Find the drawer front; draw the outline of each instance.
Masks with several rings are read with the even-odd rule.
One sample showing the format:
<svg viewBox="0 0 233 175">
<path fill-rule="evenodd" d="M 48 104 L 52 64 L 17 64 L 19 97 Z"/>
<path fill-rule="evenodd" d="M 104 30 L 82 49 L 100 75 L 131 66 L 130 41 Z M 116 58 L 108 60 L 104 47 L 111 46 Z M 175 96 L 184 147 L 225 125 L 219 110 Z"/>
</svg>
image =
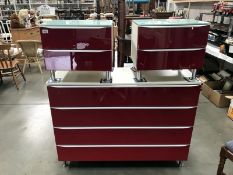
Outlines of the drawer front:
<svg viewBox="0 0 233 175">
<path fill-rule="evenodd" d="M 61 29 L 54 29 L 40 28 L 42 44 L 42 48 L 45 49 L 72 49 L 76 48 L 75 41 L 75 30 L 69 29 L 71 30 Z"/>
<path fill-rule="evenodd" d="M 175 28 L 167 28 L 169 27 L 163 28 L 143 27 L 139 27 L 138 34 L 138 48 L 141 49 L 168 49 L 179 48 L 177 49 L 186 48 L 205 48 L 207 43 L 207 39 L 209 30 L 209 26 L 205 26 L 201 27 L 197 27 Z"/>
<path fill-rule="evenodd" d="M 137 69 L 140 70 L 151 70 L 172 69 L 193 69 L 202 68 L 204 60 L 205 53 L 205 49 L 200 49 L 202 50 L 186 51 L 151 51 L 139 50 L 138 52 L 137 65 Z"/>
<path fill-rule="evenodd" d="M 98 106 L 102 107 L 113 106 L 159 106 L 196 106 L 198 102 L 200 87 L 198 84 L 193 86 L 173 87 L 115 87 L 93 87 L 71 86 L 70 87 L 64 86 L 48 86 L 48 93 L 51 107 L 74 107 L 83 106 L 81 107 L 90 106 Z"/>
<path fill-rule="evenodd" d="M 44 54 L 46 69 L 49 70 L 82 70 L 103 71 L 111 71 L 112 69 L 112 52 L 111 50 L 105 51 L 106 50 L 95 51 L 97 50 L 92 51 L 78 52 L 79 51 L 74 52 L 60 51 L 46 51 L 45 49 Z"/>
<path fill-rule="evenodd" d="M 121 127 L 108 127 L 110 128 L 102 127 L 77 127 L 71 128 L 66 127 L 62 128 L 54 128 L 55 138 L 57 145 L 90 145 L 88 144 L 95 145 L 111 145 L 120 144 L 120 145 L 141 144 L 190 144 L 192 132 L 192 127 L 140 127 L 132 127 L 132 130 L 128 127 L 122 127 L 126 129 L 122 129 Z"/>
<path fill-rule="evenodd" d="M 104 71 L 112 71 L 112 51 L 101 51 L 99 52 L 88 52 L 74 53 L 74 59 L 73 59 L 76 64 L 76 70 L 87 70 Z"/>
<path fill-rule="evenodd" d="M 52 118 L 53 122 L 53 126 L 58 127 L 86 126 L 193 126 L 196 112 L 196 108 L 178 109 L 139 109 L 138 107 L 134 109 L 102 109 L 94 108 L 72 109 L 66 108 L 68 109 L 51 108 Z"/>
<path fill-rule="evenodd" d="M 189 147 L 190 146 L 174 147 L 67 147 L 57 146 L 58 158 L 61 161 L 166 161 L 187 160 L 188 157 Z"/>
<path fill-rule="evenodd" d="M 55 29 L 41 28 L 41 36 L 43 49 L 69 49 L 88 50 L 97 50 L 101 49 L 106 50 L 111 50 L 112 48 L 112 44 L 111 40 L 112 36 L 112 29 L 110 28 L 106 28 L 102 27 L 104 28 L 99 28 L 93 29 L 89 28 L 65 29 Z"/>
</svg>

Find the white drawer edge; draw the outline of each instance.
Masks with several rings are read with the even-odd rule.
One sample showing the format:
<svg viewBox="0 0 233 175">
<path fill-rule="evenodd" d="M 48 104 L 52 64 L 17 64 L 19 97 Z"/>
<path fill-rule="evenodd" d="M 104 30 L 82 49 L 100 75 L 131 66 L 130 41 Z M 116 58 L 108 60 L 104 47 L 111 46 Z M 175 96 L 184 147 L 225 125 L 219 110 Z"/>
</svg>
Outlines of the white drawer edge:
<svg viewBox="0 0 233 175">
<path fill-rule="evenodd" d="M 145 147 L 149 148 L 164 147 L 186 147 L 190 145 L 188 144 L 183 144 L 179 145 L 57 145 L 57 147 L 70 148 L 117 148 L 122 147 L 133 148 L 131 147 L 140 148 L 145 148 Z"/>
<path fill-rule="evenodd" d="M 103 53 L 101 52 L 113 51 L 111 50 L 80 50 L 74 49 L 68 50 L 70 49 L 66 49 L 60 50 L 62 49 L 57 50 L 57 49 L 52 50 L 48 49 L 44 49 L 44 51 L 55 52 L 66 52 L 81 53 Z"/>
<path fill-rule="evenodd" d="M 166 52 L 177 51 L 181 51 L 185 52 L 188 51 L 192 51 L 205 50 L 205 48 L 187 48 L 183 49 L 139 49 L 139 51 L 152 52 L 163 52 L 168 51 Z"/>
<path fill-rule="evenodd" d="M 189 129 L 193 127 L 191 126 L 176 126 L 172 127 L 174 126 L 168 127 L 142 127 L 138 126 L 130 127 L 120 127 L 116 126 L 112 127 L 103 127 L 99 126 L 101 127 L 54 127 L 54 129 L 67 130 L 106 130 L 104 129 L 108 130 L 111 129 L 112 131 L 112 129 L 116 130 L 121 129 L 144 129 L 142 130 L 149 129 Z"/>
<path fill-rule="evenodd" d="M 151 110 L 158 109 L 156 110 L 163 109 L 169 110 L 178 109 L 190 109 L 197 108 L 197 106 L 191 106 L 185 107 L 187 106 L 183 106 L 181 107 L 51 107 L 51 109 L 64 110 L 108 110 L 123 109 L 127 110 L 128 109 L 132 109 L 137 110 L 146 109 Z"/>
</svg>

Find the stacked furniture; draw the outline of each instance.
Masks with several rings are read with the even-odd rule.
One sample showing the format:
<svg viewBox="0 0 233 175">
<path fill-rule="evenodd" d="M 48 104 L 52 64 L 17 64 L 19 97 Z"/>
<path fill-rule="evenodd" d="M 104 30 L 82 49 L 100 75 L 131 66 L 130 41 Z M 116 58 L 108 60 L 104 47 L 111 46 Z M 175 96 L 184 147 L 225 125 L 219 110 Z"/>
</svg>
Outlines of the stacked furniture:
<svg viewBox="0 0 233 175">
<path fill-rule="evenodd" d="M 51 79 L 47 84 L 58 157 L 59 161 L 153 161 L 157 160 L 170 161 L 180 161 L 187 160 L 201 84 L 195 79 L 189 79 L 192 75 L 188 68 L 195 69 L 202 65 L 204 55 L 202 53 L 207 41 L 208 23 L 185 20 L 178 21 L 174 20 L 144 20 L 143 25 L 140 20 L 134 20 L 132 31 L 132 55 L 136 68 L 114 68 L 113 72 L 111 58 L 108 54 L 111 43 L 112 37 L 108 32 L 110 26 L 104 25 L 103 21 L 89 21 L 86 27 L 79 22 L 71 24 L 53 23 L 44 24 L 41 28 L 41 35 L 45 56 L 46 69 L 52 70 Z M 176 38 L 187 33 L 186 39 L 195 41 L 188 41 L 180 42 L 182 38 Z M 196 40 L 199 34 L 194 31 L 199 31 L 205 39 Z M 62 72 L 53 73 L 56 70 L 67 70 Z M 106 65 L 102 68 L 97 62 Z M 95 30 L 103 30 L 104 34 Z"/>
</svg>

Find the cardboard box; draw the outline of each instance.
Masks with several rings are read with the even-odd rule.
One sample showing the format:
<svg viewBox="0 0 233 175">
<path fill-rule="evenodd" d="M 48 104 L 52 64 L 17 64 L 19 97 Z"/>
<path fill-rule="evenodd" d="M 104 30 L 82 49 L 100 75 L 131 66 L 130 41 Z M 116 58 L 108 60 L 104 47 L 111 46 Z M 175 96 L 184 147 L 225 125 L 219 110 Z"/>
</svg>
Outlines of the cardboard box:
<svg viewBox="0 0 233 175">
<path fill-rule="evenodd" d="M 220 90 L 223 88 L 225 82 L 223 81 L 207 81 L 209 82 L 205 82 L 202 86 L 202 94 L 206 97 L 213 103 L 218 107 L 228 107 L 230 103 L 230 99 L 226 98 L 226 96 L 230 96 L 233 95 L 233 91 L 224 91 Z"/>
<path fill-rule="evenodd" d="M 227 116 L 231 119 L 233 120 L 233 96 L 227 96 L 225 97 L 231 100 L 230 105 L 228 109 L 228 111 Z"/>
<path fill-rule="evenodd" d="M 233 120 L 233 107 L 230 106 L 228 110 L 227 116 L 231 119 Z"/>
</svg>

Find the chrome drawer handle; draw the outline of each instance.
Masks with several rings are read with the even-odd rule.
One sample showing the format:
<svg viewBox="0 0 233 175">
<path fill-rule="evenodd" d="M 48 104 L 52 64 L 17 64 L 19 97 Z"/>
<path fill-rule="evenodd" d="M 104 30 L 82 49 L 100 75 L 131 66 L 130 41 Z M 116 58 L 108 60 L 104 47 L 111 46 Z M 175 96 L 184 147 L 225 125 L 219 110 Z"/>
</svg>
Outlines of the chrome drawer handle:
<svg viewBox="0 0 233 175">
<path fill-rule="evenodd" d="M 167 51 L 165 52 L 178 51 L 184 51 L 182 52 L 192 51 L 205 50 L 205 48 L 186 48 L 182 49 L 142 49 L 138 51 L 152 52 L 164 52 Z"/>
<path fill-rule="evenodd" d="M 149 129 L 189 129 L 193 127 L 191 126 L 177 126 L 173 127 L 54 127 L 54 129 L 67 130 L 101 130 L 108 129 L 106 130 L 112 129 L 116 130 L 121 129 L 144 129 L 142 130 Z"/>
<path fill-rule="evenodd" d="M 74 52 L 77 53 L 75 52 L 84 53 L 97 53 L 111 51 L 113 50 L 74 50 L 76 49 L 70 50 L 64 50 L 66 49 L 62 50 L 48 50 L 44 49 L 45 53 L 46 51 L 53 52 L 58 52 L 56 53 L 60 52 L 58 53 L 63 52 L 61 53 L 66 52 Z"/>
<path fill-rule="evenodd" d="M 168 26 L 170 25 L 164 26 L 166 25 L 162 26 L 164 25 L 159 26 L 158 24 L 158 26 L 154 25 L 150 26 L 140 26 L 138 27 L 149 28 L 156 28 L 154 29 L 159 28 L 195 28 L 209 26 L 207 25 L 180 25 Z"/>
<path fill-rule="evenodd" d="M 57 145 L 57 147 L 70 148 L 105 148 L 103 147 L 109 148 L 113 148 L 124 147 L 129 148 L 131 147 L 142 148 L 146 147 L 150 148 L 151 146 L 151 148 L 155 147 L 153 148 L 164 147 L 169 147 L 167 148 L 172 147 L 170 148 L 177 147 L 186 147 L 190 145 L 188 144 L 181 144 L 179 145 Z"/>
<path fill-rule="evenodd" d="M 191 83 L 183 84 L 168 84 L 150 83 L 146 83 L 148 82 L 137 84 L 101 84 L 99 83 L 98 85 L 94 84 L 88 84 L 82 83 L 84 84 L 76 83 L 76 84 L 74 83 L 71 85 L 67 83 L 67 86 L 64 82 L 64 84 L 60 83 L 60 85 L 53 85 L 53 84 L 48 82 L 48 87 L 56 88 L 60 89 L 71 88 L 101 88 L 118 87 L 126 87 L 131 88 L 136 87 L 134 88 L 143 87 L 156 87 L 160 88 L 175 87 L 193 87 L 200 86 L 200 83 L 198 82 L 191 82 L 196 84 L 189 84 Z M 80 85 L 77 85 L 78 84 Z"/>
<path fill-rule="evenodd" d="M 67 27 L 61 26 L 45 26 L 41 25 L 41 27 L 49 29 L 94 29 L 92 30 L 97 29 L 113 28 L 111 26 L 101 27 L 93 27 L 95 26 L 91 27 L 85 27 L 87 26 L 83 27 L 71 26 Z"/>
<path fill-rule="evenodd" d="M 154 110 L 154 109 L 158 110 L 162 109 L 161 110 L 167 109 L 165 110 L 171 110 L 178 109 L 176 110 L 183 109 L 190 109 L 197 108 L 197 106 L 183 106 L 179 107 L 179 106 L 177 107 L 51 107 L 51 109 L 64 110 L 106 110 L 104 109 L 108 110 L 123 109 L 123 110 L 126 109 L 126 110 L 129 109 L 138 110 L 136 109 L 140 110 L 145 109 L 150 110 Z"/>
</svg>

